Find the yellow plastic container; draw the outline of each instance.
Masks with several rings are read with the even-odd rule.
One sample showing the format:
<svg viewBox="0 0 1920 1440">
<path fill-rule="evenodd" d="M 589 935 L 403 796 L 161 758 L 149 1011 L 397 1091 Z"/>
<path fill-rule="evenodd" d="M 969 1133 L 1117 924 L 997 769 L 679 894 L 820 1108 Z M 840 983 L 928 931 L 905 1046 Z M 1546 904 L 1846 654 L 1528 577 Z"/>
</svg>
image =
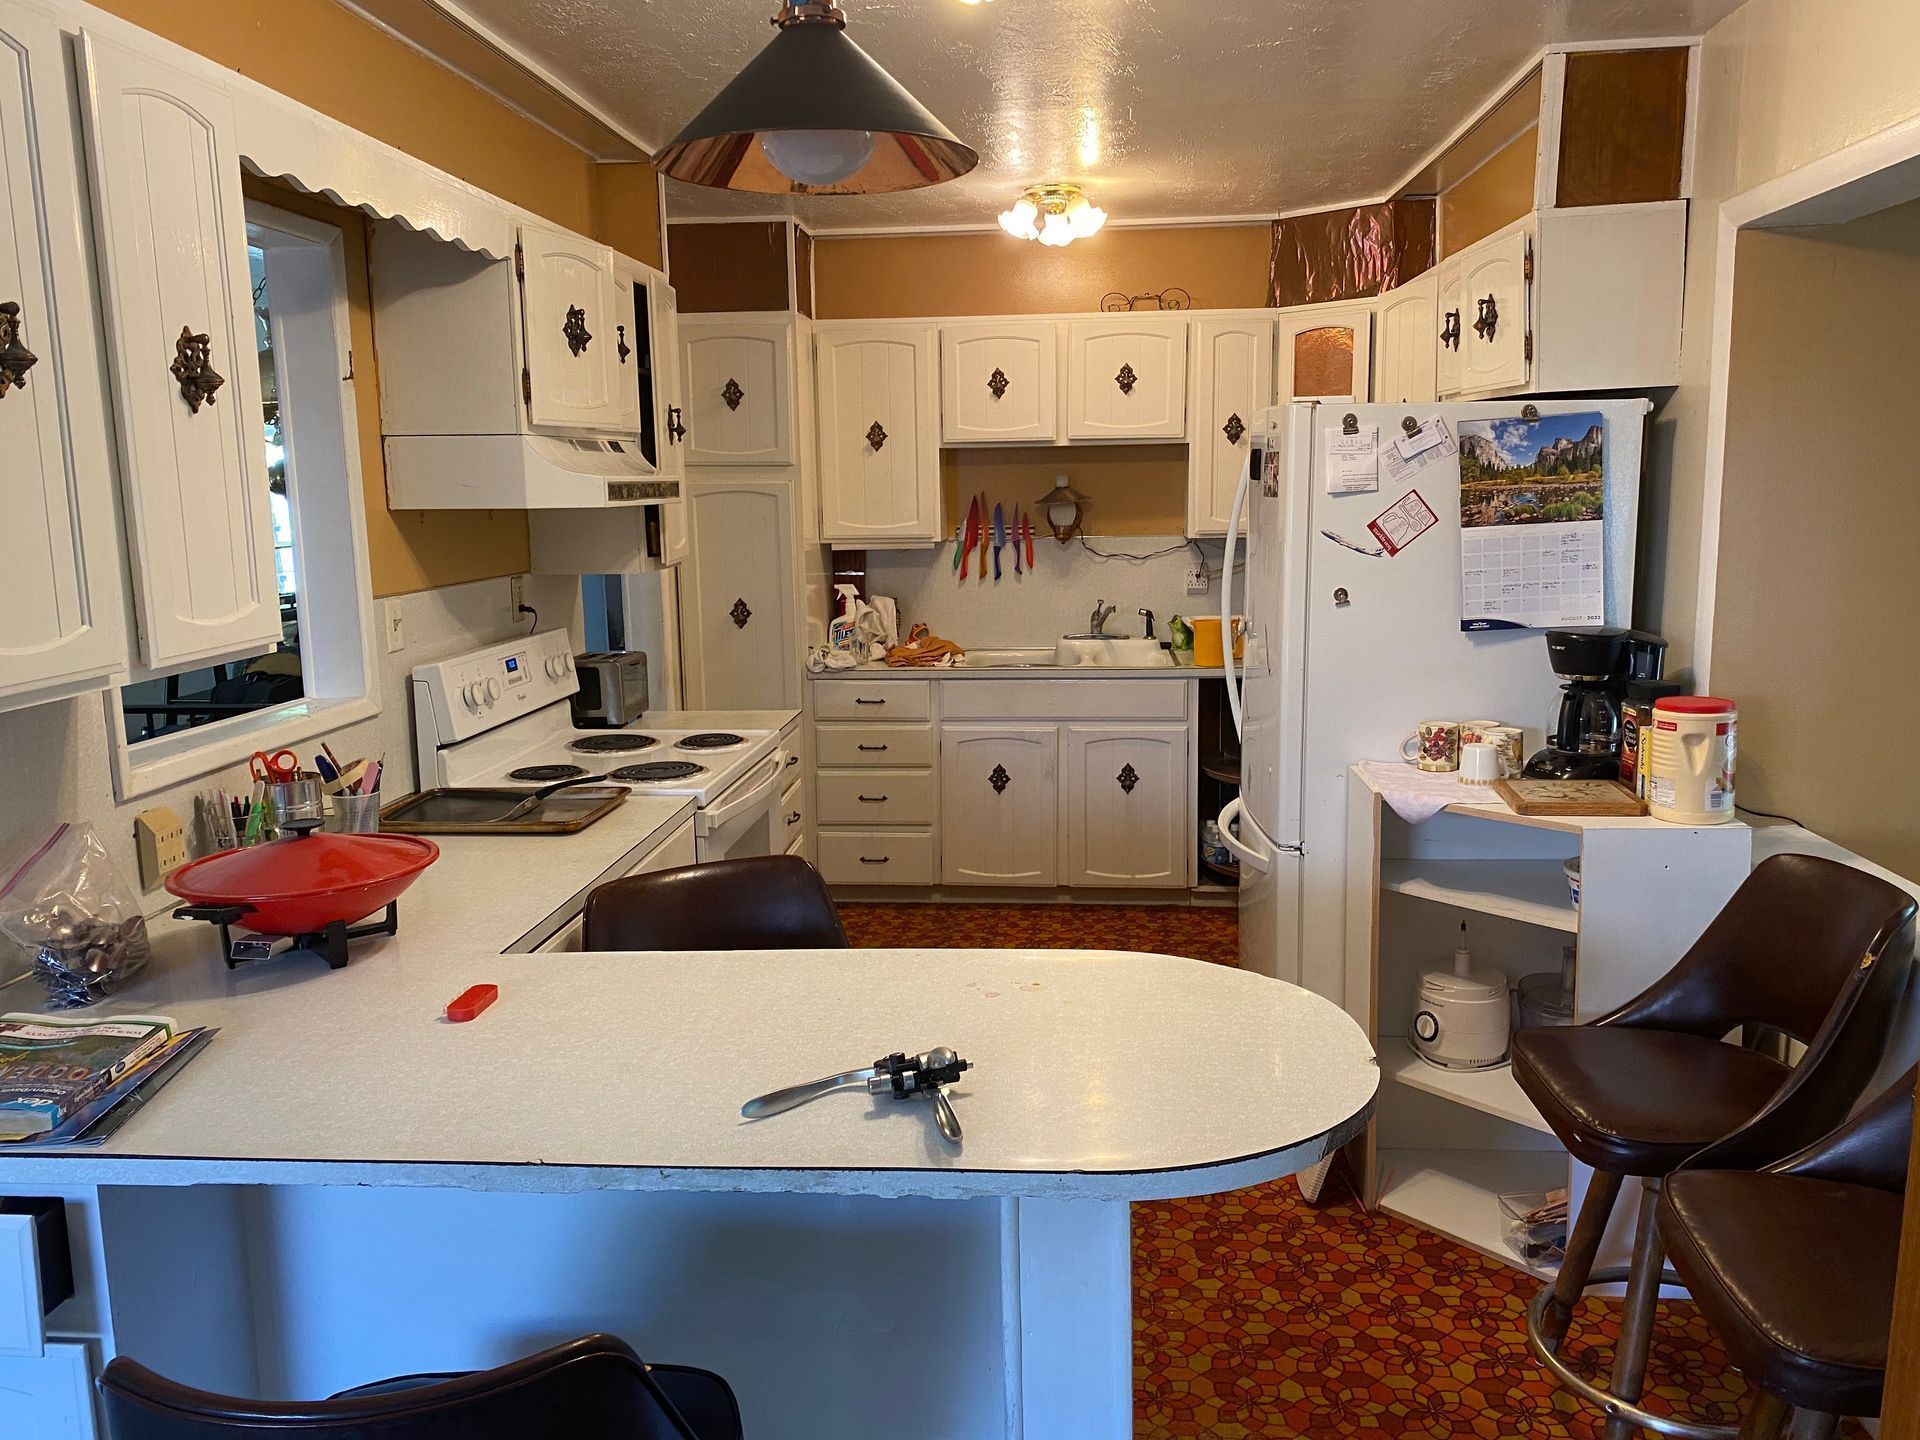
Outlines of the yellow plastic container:
<svg viewBox="0 0 1920 1440">
<path fill-rule="evenodd" d="M 1218 616 L 1196 616 L 1190 621 L 1193 631 L 1193 662 L 1196 667 L 1221 667 L 1224 663 L 1221 620 Z"/>
</svg>

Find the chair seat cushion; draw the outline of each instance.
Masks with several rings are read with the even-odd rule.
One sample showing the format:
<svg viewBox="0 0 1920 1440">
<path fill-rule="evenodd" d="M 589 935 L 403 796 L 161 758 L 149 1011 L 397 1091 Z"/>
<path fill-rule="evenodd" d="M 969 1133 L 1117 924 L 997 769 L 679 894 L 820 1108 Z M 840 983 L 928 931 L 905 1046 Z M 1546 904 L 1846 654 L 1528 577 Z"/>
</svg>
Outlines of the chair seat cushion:
<svg viewBox="0 0 1920 1440">
<path fill-rule="evenodd" d="M 1658 1214 L 1672 1263 L 1746 1378 L 1790 1403 L 1825 1413 L 1870 1416 L 1879 1414 L 1891 1325 L 1903 1199 L 1895 1193 L 1818 1178 L 1738 1171 L 1684 1171 L 1669 1178 Z"/>
<path fill-rule="evenodd" d="M 1765 1105 L 1791 1073 L 1785 1064 L 1754 1051 L 1680 1032 L 1603 1025 L 1524 1028 L 1515 1035 L 1511 1065 L 1517 1081 L 1570 1153 L 1592 1167 L 1629 1175 L 1654 1176 L 1668 1174 L 1693 1154 L 1741 1126 Z"/>
</svg>

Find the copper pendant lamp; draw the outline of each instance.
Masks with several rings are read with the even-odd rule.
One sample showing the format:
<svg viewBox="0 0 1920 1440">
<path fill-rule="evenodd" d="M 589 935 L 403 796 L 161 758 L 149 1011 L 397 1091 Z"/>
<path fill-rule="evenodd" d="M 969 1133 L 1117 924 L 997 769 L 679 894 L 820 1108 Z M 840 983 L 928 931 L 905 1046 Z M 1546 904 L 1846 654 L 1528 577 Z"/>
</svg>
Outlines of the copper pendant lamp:
<svg viewBox="0 0 1920 1440">
<path fill-rule="evenodd" d="M 779 33 L 655 158 L 656 169 L 673 178 L 696 185 L 765 194 L 822 195 L 887 193 L 925 187 L 965 175 L 978 164 L 978 153 L 958 139 L 845 34 L 846 18 L 837 0 L 786 0 L 772 20 Z"/>
</svg>

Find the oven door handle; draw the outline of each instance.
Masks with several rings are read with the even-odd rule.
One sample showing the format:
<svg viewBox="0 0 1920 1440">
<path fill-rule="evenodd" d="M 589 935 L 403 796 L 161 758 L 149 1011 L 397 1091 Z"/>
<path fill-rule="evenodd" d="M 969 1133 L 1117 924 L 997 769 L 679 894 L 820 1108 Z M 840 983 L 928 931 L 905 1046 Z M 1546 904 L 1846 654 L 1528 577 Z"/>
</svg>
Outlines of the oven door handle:
<svg viewBox="0 0 1920 1440">
<path fill-rule="evenodd" d="M 725 825 L 737 816 L 769 801 L 778 787 L 780 776 L 786 765 L 786 754 L 782 751 L 777 751 L 762 763 L 766 768 L 765 779 L 751 783 L 738 799 L 730 799 L 725 803 L 707 810 L 704 817 L 709 831 L 716 830 Z"/>
</svg>

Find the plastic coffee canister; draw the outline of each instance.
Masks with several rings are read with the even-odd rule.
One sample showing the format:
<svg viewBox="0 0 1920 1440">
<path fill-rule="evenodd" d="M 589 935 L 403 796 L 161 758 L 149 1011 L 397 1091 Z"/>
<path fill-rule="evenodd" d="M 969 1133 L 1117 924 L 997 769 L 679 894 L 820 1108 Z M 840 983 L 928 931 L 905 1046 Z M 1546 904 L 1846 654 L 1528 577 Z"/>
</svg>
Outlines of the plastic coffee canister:
<svg viewBox="0 0 1920 1440">
<path fill-rule="evenodd" d="M 1680 696 L 1657 699 L 1652 712 L 1652 732 L 1647 748 L 1647 798 L 1651 815 L 1663 821 L 1694 825 L 1723 823 L 1735 819 L 1735 774 L 1737 750 L 1737 708 L 1731 700 L 1704 696 Z"/>
</svg>

